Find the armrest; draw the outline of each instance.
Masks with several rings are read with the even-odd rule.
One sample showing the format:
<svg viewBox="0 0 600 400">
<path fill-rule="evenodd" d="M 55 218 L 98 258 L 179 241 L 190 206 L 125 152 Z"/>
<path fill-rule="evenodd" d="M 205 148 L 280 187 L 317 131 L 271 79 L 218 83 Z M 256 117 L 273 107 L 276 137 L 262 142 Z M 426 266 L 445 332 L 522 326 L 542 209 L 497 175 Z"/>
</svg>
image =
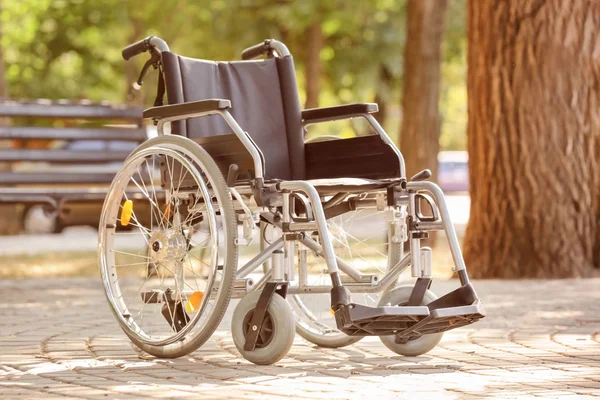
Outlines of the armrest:
<svg viewBox="0 0 600 400">
<path fill-rule="evenodd" d="M 231 103 L 229 100 L 221 99 L 210 99 L 204 100 L 177 104 L 154 107 L 144 110 L 143 115 L 144 118 L 162 119 L 188 115 L 190 116 L 195 114 L 226 109 L 231 108 Z"/>
<path fill-rule="evenodd" d="M 302 118 L 304 122 L 312 122 L 342 119 L 364 114 L 369 114 L 378 112 L 378 105 L 375 103 L 356 103 L 351 104 L 322 108 L 308 109 L 302 111 Z"/>
</svg>

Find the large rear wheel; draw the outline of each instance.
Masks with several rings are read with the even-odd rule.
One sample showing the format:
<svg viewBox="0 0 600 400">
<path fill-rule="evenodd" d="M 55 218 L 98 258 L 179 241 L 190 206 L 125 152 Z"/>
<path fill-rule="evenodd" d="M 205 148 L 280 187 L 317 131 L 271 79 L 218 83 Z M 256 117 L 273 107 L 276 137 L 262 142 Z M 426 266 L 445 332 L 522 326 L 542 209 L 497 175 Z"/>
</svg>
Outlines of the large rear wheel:
<svg viewBox="0 0 600 400">
<path fill-rule="evenodd" d="M 194 351 L 210 337 L 220 322 L 229 302 L 237 264 L 237 248 L 235 244 L 237 233 L 236 220 L 229 191 L 222 174 L 210 156 L 194 142 L 182 137 L 163 136 L 144 143 L 133 152 L 124 163 L 109 189 L 101 215 L 99 235 L 99 261 L 108 302 L 123 331 L 142 350 L 159 357 L 178 357 Z M 132 227 L 129 231 L 116 228 L 120 227 Z"/>
</svg>

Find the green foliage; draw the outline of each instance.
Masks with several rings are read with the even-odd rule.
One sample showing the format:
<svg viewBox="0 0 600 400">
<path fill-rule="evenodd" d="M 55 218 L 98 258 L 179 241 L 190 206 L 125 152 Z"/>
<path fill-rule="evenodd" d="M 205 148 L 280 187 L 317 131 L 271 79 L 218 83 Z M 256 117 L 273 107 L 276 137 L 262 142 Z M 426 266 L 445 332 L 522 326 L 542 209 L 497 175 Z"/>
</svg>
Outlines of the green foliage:
<svg viewBox="0 0 600 400">
<path fill-rule="evenodd" d="M 143 57 L 135 61 L 135 67 L 126 65 L 120 56 L 121 49 L 131 42 L 152 34 L 164 38 L 174 51 L 192 57 L 221 60 L 238 59 L 243 49 L 269 37 L 278 38 L 286 43 L 295 57 L 301 99 L 304 95 L 306 46 L 306 31 L 313 23 L 320 22 L 325 43 L 320 53 L 322 68 L 320 104 L 324 106 L 359 101 L 372 101 L 376 97 L 388 105 L 386 128 L 397 133 L 399 124 L 398 104 L 401 96 L 403 50 L 405 39 L 405 0 L 381 0 L 359 1 L 335 0 L 145 0 L 4 0 L 0 16 L 3 34 L 2 45 L 10 98 L 53 98 L 107 100 L 113 102 L 125 102 L 128 83 L 144 62 Z M 445 39 L 441 104 L 443 119 L 441 143 L 443 148 L 463 148 L 466 122 L 465 0 L 449 0 Z M 349 136 L 365 130 L 358 125 L 341 124 L 324 128 L 319 134 L 337 134 Z M 150 104 L 153 96 L 153 77 L 149 73 L 145 87 L 144 103 Z"/>
<path fill-rule="evenodd" d="M 441 66 L 442 82 L 440 97 L 440 106 L 442 121 L 440 140 L 440 146 L 442 150 L 466 150 L 467 112 L 467 99 L 466 76 L 467 69 L 466 54 L 466 5 L 464 0 L 449 0 L 446 18 L 445 36 L 442 49 L 444 53 L 444 59 Z"/>
</svg>

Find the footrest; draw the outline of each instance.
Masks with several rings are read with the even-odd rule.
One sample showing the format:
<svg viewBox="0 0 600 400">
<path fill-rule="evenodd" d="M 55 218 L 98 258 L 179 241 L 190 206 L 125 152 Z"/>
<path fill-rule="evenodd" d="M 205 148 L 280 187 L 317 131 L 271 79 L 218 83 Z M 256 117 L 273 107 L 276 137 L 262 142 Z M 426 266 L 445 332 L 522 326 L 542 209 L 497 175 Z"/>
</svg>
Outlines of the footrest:
<svg viewBox="0 0 600 400">
<path fill-rule="evenodd" d="M 396 343 L 402 343 L 417 338 L 423 335 L 442 332 L 474 323 L 485 316 L 485 311 L 471 284 L 466 284 L 424 306 L 397 306 L 369 307 L 358 304 L 341 305 L 335 312 L 335 316 L 338 329 L 350 336 L 375 336 L 396 335 Z"/>
<path fill-rule="evenodd" d="M 443 332 L 471 324 L 477 321 L 485 316 L 485 310 L 478 299 L 474 305 L 451 307 L 436 309 L 431 311 L 430 315 L 402 331 L 396 334 L 396 343 L 404 343 L 410 340 L 415 339 L 423 335 Z"/>
<path fill-rule="evenodd" d="M 375 336 L 395 334 L 417 323 L 430 315 L 429 309 L 425 306 L 405 307 L 392 306 L 374 307 L 369 307 L 352 303 L 345 306 L 341 306 L 335 312 L 336 322 L 339 330 L 351 336 Z"/>
</svg>

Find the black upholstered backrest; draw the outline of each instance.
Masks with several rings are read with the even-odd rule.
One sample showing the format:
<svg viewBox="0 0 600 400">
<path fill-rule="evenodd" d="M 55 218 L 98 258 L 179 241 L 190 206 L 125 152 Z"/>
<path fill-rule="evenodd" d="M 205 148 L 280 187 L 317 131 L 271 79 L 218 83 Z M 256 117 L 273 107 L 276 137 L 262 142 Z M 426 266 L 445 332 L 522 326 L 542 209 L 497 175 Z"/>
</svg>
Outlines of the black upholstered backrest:
<svg viewBox="0 0 600 400">
<path fill-rule="evenodd" d="M 303 133 L 293 60 L 291 56 L 254 61 L 216 62 L 187 58 L 168 52 L 162 52 L 168 101 L 171 104 L 218 98 L 230 100 L 232 105 L 231 113 L 243 130 L 247 131 L 264 155 L 265 165 L 265 177 L 279 179 L 304 179 L 305 171 Z M 172 126 L 172 132 L 192 138 L 205 137 L 231 133 L 231 130 L 219 114 L 205 117 L 190 119 Z"/>
</svg>

